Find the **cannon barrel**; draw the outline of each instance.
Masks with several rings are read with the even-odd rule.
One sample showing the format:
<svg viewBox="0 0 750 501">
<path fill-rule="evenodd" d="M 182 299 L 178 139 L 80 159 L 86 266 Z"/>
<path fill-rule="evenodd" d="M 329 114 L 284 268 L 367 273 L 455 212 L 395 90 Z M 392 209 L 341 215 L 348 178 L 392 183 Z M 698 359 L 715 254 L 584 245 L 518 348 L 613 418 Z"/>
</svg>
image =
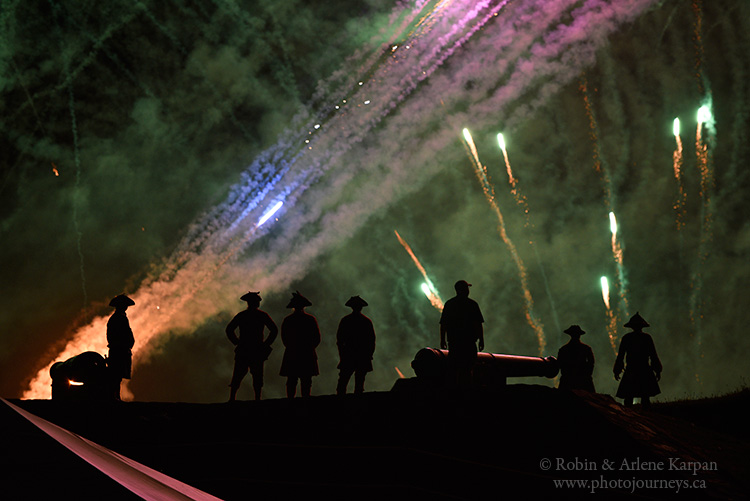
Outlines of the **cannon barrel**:
<svg viewBox="0 0 750 501">
<path fill-rule="evenodd" d="M 553 378 L 557 376 L 559 369 L 557 360 L 553 357 L 536 357 L 480 352 L 477 356 L 476 363 L 474 367 L 474 379 L 476 384 L 482 385 L 505 384 L 506 377 L 520 377 L 535 376 Z M 418 378 L 437 381 L 443 380 L 449 368 L 448 361 L 449 351 L 436 349 L 427 347 L 419 350 L 411 364 Z"/>
<path fill-rule="evenodd" d="M 61 362 L 54 363 L 50 369 L 50 376 L 52 380 L 52 399 L 69 400 L 83 400 L 95 398 L 99 398 L 107 381 L 108 372 L 105 358 L 95 352 L 87 351 Z"/>
<path fill-rule="evenodd" d="M 72 357 L 63 362 L 56 362 L 50 369 L 50 375 L 53 381 L 58 380 L 67 380 L 86 384 L 93 382 L 99 378 L 104 372 L 106 365 L 106 361 L 99 353 L 88 351 Z"/>
</svg>

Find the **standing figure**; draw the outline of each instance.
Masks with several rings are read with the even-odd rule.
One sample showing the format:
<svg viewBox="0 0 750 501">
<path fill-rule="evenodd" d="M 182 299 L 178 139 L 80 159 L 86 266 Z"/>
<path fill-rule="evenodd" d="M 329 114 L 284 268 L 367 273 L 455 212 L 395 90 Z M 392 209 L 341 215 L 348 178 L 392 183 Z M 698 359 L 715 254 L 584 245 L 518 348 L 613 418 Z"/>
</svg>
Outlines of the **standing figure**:
<svg viewBox="0 0 750 501">
<path fill-rule="evenodd" d="M 478 304 L 468 297 L 470 284 L 464 280 L 460 280 L 454 284 L 456 295 L 445 303 L 440 320 L 440 344 L 442 349 L 449 348 L 448 363 L 455 383 L 461 386 L 469 386 L 472 381 L 472 373 L 477 357 L 477 340 L 479 352 L 484 349 L 483 324 L 484 320 Z"/>
<path fill-rule="evenodd" d="M 617 398 L 623 398 L 625 407 L 632 406 L 634 397 L 640 397 L 643 407 L 647 407 L 651 404 L 649 398 L 660 393 L 659 382 L 662 370 L 662 365 L 659 359 L 651 336 L 647 333 L 643 332 L 643 328 L 650 325 L 637 312 L 624 326 L 634 330 L 623 336 L 613 370 L 615 379 L 619 380 L 624 366 L 624 373 L 616 394 Z"/>
<path fill-rule="evenodd" d="M 585 332 L 577 325 L 572 325 L 563 332 L 567 334 L 571 337 L 570 341 L 559 349 L 557 358 L 559 365 L 561 376 L 558 388 L 572 390 L 583 390 L 591 392 L 595 392 L 592 376 L 595 361 L 592 349 L 587 345 L 581 342 L 580 338 Z"/>
<path fill-rule="evenodd" d="M 280 375 L 287 377 L 286 390 L 287 398 L 294 398 L 298 379 L 300 383 L 301 397 L 309 397 L 311 393 L 312 377 L 319 374 L 316 351 L 315 350 L 321 341 L 321 337 L 317 321 L 315 317 L 305 312 L 304 308 L 313 304 L 299 292 L 295 292 L 287 307 L 295 310 L 283 320 L 281 330 L 282 343 L 286 347 L 281 366 Z"/>
<path fill-rule="evenodd" d="M 354 373 L 355 379 L 354 394 L 363 393 L 366 374 L 373 370 L 372 361 L 376 339 L 373 323 L 368 317 L 361 313 L 363 307 L 368 306 L 367 302 L 358 296 L 353 296 L 344 304 L 352 309 L 352 312 L 341 319 L 337 333 L 337 343 L 340 360 L 338 367 L 340 371 L 337 387 L 337 394 L 341 395 L 346 394 L 347 388 L 350 378 Z"/>
<path fill-rule="evenodd" d="M 240 312 L 230 321 L 225 330 L 227 336 L 235 347 L 235 359 L 233 373 L 230 385 L 230 396 L 229 401 L 235 401 L 237 392 L 243 379 L 249 370 L 253 379 L 253 386 L 255 399 L 260 401 L 262 388 L 264 383 L 263 376 L 264 364 L 272 350 L 271 346 L 278 334 L 278 329 L 269 314 L 259 309 L 261 298 L 259 292 L 249 292 L 243 295 L 240 299 L 247 302 L 247 309 Z M 264 340 L 264 330 L 266 326 L 269 331 L 268 337 Z M 238 338 L 235 332 L 238 327 L 240 334 Z"/>
<path fill-rule="evenodd" d="M 120 393 L 121 379 L 131 379 L 132 359 L 132 349 L 134 345 L 134 337 L 126 313 L 127 308 L 135 304 L 133 300 L 122 293 L 111 300 L 109 305 L 116 309 L 107 322 L 107 328 L 108 356 L 106 362 L 111 380 L 111 386 L 112 396 L 118 400 L 120 399 Z"/>
</svg>

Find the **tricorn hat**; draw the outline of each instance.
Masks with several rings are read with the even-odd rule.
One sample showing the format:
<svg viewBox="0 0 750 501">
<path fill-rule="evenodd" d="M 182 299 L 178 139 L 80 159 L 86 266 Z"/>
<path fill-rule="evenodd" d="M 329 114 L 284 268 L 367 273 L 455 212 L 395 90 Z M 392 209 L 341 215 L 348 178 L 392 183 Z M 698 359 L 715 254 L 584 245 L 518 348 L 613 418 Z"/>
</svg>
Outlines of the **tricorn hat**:
<svg viewBox="0 0 750 501">
<path fill-rule="evenodd" d="M 241 295 L 240 300 L 248 302 L 257 302 L 259 303 L 262 299 L 259 292 L 257 292 L 249 291 L 242 296 Z"/>
<path fill-rule="evenodd" d="M 134 305 L 135 303 L 133 300 L 124 294 L 120 294 L 112 299 L 109 304 L 111 306 L 116 308 L 123 307 L 128 307 Z"/>
<path fill-rule="evenodd" d="M 585 334 L 585 331 L 578 325 L 572 325 L 567 329 L 563 331 L 563 332 L 572 336 L 579 336 Z"/>
<path fill-rule="evenodd" d="M 650 325 L 637 311 L 637 313 L 630 318 L 630 320 L 623 326 L 635 329 L 651 326 Z"/>
<path fill-rule="evenodd" d="M 352 296 L 345 304 L 345 306 L 352 307 L 352 308 L 359 307 L 363 307 L 368 306 L 368 303 L 358 295 L 356 296 Z"/>
<path fill-rule="evenodd" d="M 311 302 L 297 291 L 292 293 L 292 297 L 288 304 L 287 303 L 287 308 L 294 308 L 311 306 L 312 304 Z"/>
</svg>

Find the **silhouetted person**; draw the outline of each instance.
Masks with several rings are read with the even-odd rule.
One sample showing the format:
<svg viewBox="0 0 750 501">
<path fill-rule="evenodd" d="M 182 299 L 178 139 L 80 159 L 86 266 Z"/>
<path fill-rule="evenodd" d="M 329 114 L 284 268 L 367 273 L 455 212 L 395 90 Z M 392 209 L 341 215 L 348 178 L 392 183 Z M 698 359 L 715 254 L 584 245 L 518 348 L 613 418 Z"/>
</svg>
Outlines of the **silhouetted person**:
<svg viewBox="0 0 750 501">
<path fill-rule="evenodd" d="M 316 351 L 315 350 L 321 341 L 321 337 L 317 321 L 315 317 L 305 312 L 303 308 L 313 305 L 310 301 L 296 291 L 287 306 L 295 310 L 282 321 L 281 334 L 283 343 L 286 347 L 281 366 L 280 375 L 287 377 L 286 392 L 288 398 L 294 398 L 298 379 L 302 397 L 309 397 L 311 393 L 312 377 L 319 374 Z"/>
<path fill-rule="evenodd" d="M 613 369 L 615 379 L 619 380 L 624 365 L 624 372 L 616 396 L 623 399 L 626 407 L 632 406 L 634 397 L 640 397 L 642 405 L 647 408 L 650 404 L 650 397 L 661 393 L 658 383 L 662 370 L 662 365 L 659 359 L 651 336 L 647 333 L 643 332 L 643 328 L 650 326 L 637 312 L 624 326 L 632 329 L 634 331 L 625 334 L 621 340 L 618 354 Z"/>
<path fill-rule="evenodd" d="M 111 380 L 113 397 L 119 400 L 121 379 L 131 379 L 132 359 L 132 349 L 134 345 L 134 337 L 126 313 L 127 308 L 135 304 L 133 300 L 122 293 L 111 300 L 109 305 L 115 308 L 115 312 L 111 316 L 107 323 L 108 356 L 106 362 Z"/>
<path fill-rule="evenodd" d="M 472 379 L 472 373 L 477 357 L 477 341 L 479 351 L 484 350 L 483 324 L 484 320 L 478 304 L 468 297 L 470 284 L 464 280 L 459 280 L 454 286 L 457 295 L 446 302 L 440 320 L 440 344 L 442 349 L 448 349 L 448 361 L 451 373 L 454 378 L 454 382 L 461 386 L 466 386 L 470 384 Z"/>
<path fill-rule="evenodd" d="M 230 396 L 229 401 L 235 401 L 237 392 L 243 379 L 249 370 L 253 379 L 253 386 L 255 399 L 260 400 L 264 382 L 263 375 L 264 364 L 272 350 L 271 346 L 278 334 L 278 328 L 269 315 L 265 312 L 259 309 L 261 298 L 259 292 L 249 292 L 243 295 L 240 299 L 247 302 L 247 309 L 238 313 L 230 322 L 225 329 L 226 335 L 235 347 L 235 359 L 233 373 L 230 385 Z M 264 340 L 264 330 L 267 326 L 269 333 Z M 238 327 L 240 334 L 238 338 L 235 332 Z"/>
<path fill-rule="evenodd" d="M 563 332 L 567 334 L 571 337 L 569 342 L 560 348 L 557 355 L 561 376 L 558 388 L 572 390 L 583 390 L 591 392 L 595 392 L 592 376 L 595 361 L 592 349 L 587 345 L 581 342 L 580 338 L 585 332 L 577 325 L 572 325 Z"/>
<path fill-rule="evenodd" d="M 363 393 L 366 374 L 373 370 L 372 361 L 376 339 L 374 328 L 371 320 L 361 312 L 363 307 L 368 306 L 367 302 L 358 296 L 353 296 L 344 304 L 352 309 L 352 312 L 341 319 L 337 333 L 337 343 L 340 360 L 338 367 L 340 372 L 337 387 L 337 395 L 346 394 L 349 381 L 353 374 L 355 377 L 354 394 Z"/>
</svg>

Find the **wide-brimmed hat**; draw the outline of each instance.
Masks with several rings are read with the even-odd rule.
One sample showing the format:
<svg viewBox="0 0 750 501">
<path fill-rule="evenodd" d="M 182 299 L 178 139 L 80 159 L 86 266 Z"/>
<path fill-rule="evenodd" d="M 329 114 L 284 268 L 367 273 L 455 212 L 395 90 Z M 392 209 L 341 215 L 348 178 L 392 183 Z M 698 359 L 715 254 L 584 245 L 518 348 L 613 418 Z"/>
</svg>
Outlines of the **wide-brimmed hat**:
<svg viewBox="0 0 750 501">
<path fill-rule="evenodd" d="M 112 299 L 109 304 L 111 306 L 116 308 L 121 307 L 128 307 L 134 305 L 135 303 L 133 300 L 124 294 L 120 294 Z"/>
<path fill-rule="evenodd" d="M 257 292 L 249 291 L 242 296 L 241 295 L 240 300 L 248 302 L 257 302 L 259 303 L 262 299 L 259 292 Z"/>
<path fill-rule="evenodd" d="M 630 320 L 623 326 L 635 329 L 651 326 L 650 325 L 637 311 L 637 313 L 630 318 Z"/>
<path fill-rule="evenodd" d="M 311 306 L 312 304 L 311 302 L 297 291 L 292 293 L 292 297 L 288 304 L 287 303 L 287 308 L 294 308 Z"/>
<path fill-rule="evenodd" d="M 356 296 L 352 296 L 345 304 L 345 306 L 352 307 L 352 308 L 359 307 L 363 307 L 368 306 L 368 303 L 363 299 L 359 296 L 358 295 Z"/>
<path fill-rule="evenodd" d="M 563 331 L 563 332 L 572 336 L 576 335 L 579 336 L 585 334 L 585 331 L 578 325 L 572 325 L 567 329 Z"/>
</svg>

